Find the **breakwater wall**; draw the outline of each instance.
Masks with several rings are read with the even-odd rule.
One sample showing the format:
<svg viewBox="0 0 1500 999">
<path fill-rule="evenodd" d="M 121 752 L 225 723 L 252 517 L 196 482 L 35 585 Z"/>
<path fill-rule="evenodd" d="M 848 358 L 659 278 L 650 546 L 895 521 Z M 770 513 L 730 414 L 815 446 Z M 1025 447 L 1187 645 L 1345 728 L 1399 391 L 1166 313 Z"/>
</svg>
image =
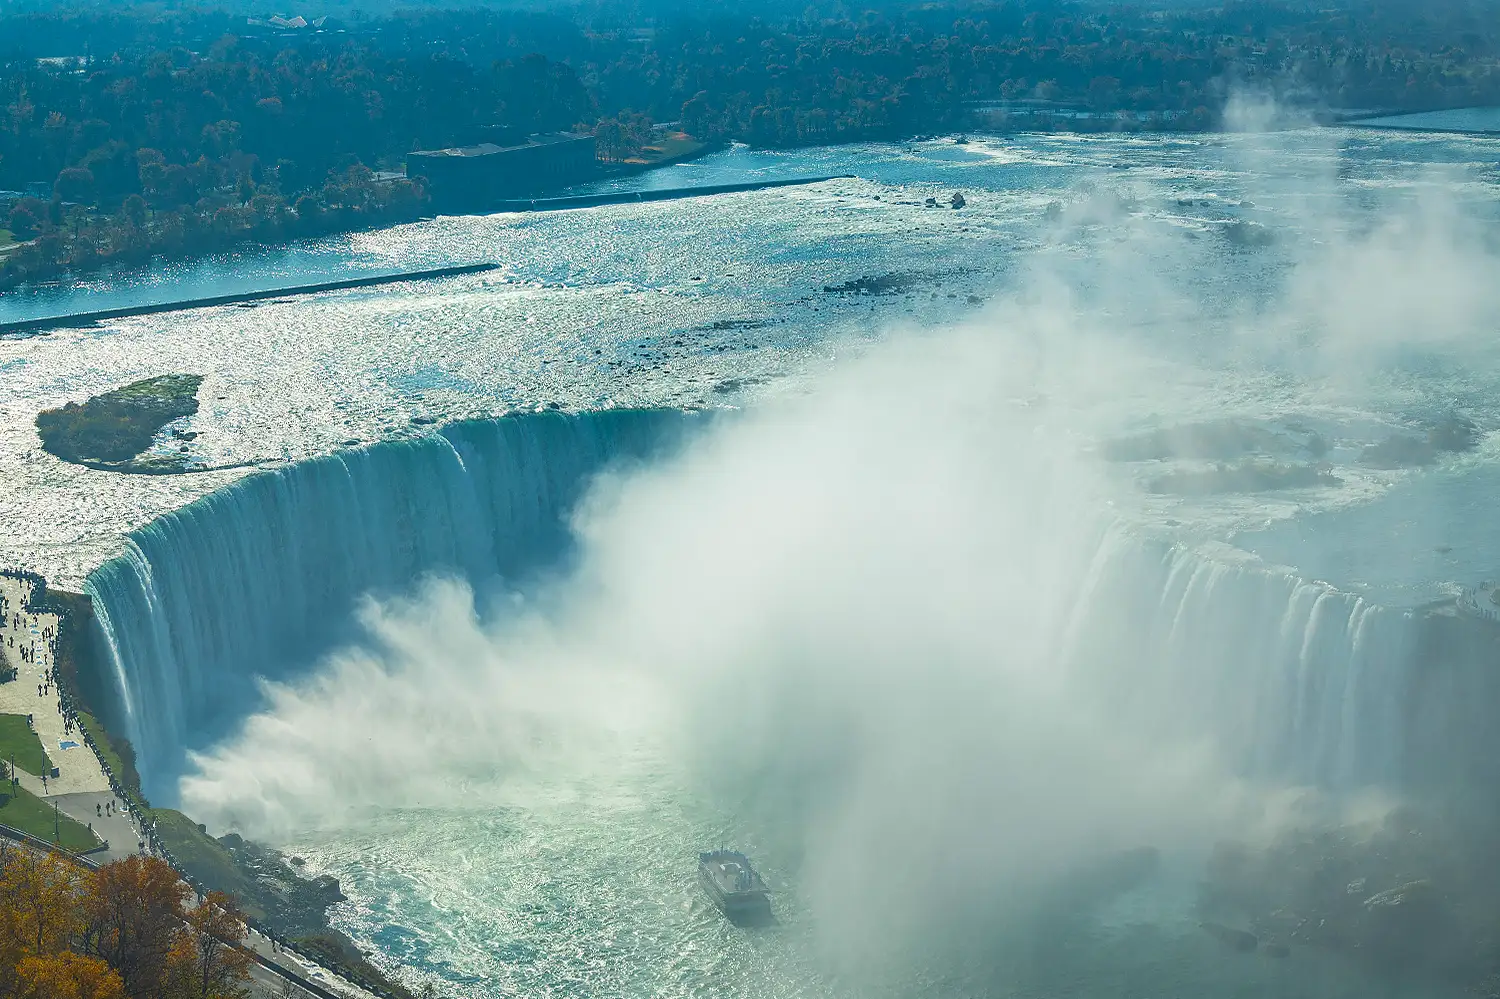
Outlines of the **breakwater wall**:
<svg viewBox="0 0 1500 999">
<path fill-rule="evenodd" d="M 492 210 L 496 212 L 528 212 L 586 208 L 609 205 L 654 202 L 813 184 L 838 179 L 852 179 L 854 175 L 842 174 L 788 179 L 676 188 L 522 200 L 507 200 L 496 203 Z"/>
<path fill-rule="evenodd" d="M 398 282 L 436 279 L 485 272 L 497 269 L 501 265 L 494 263 L 479 263 L 357 278 L 194 299 L 43 317 L 0 323 L 0 337 L 31 334 L 53 329 L 78 327 L 101 321 L 295 296 L 368 287 Z"/>
</svg>

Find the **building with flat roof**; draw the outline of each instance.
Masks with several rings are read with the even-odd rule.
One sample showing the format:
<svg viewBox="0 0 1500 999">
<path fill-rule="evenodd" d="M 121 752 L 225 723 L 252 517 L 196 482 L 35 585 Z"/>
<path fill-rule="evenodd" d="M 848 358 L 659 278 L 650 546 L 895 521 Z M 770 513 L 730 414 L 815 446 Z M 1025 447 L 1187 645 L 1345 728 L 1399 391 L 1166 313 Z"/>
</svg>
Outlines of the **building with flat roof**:
<svg viewBox="0 0 1500 999">
<path fill-rule="evenodd" d="M 407 155 L 407 176 L 425 178 L 434 205 L 443 209 L 480 208 L 502 200 L 527 197 L 586 180 L 598 170 L 595 137 L 566 131 L 533 135 L 503 144 L 486 142 L 475 145 L 414 152 Z"/>
</svg>

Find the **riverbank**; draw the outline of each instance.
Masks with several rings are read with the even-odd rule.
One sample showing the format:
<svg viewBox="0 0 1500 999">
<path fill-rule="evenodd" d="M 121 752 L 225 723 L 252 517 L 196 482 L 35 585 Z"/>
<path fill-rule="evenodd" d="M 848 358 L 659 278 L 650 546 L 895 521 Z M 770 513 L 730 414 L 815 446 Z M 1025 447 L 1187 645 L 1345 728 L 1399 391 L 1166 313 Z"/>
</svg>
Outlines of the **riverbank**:
<svg viewBox="0 0 1500 999">
<path fill-rule="evenodd" d="M 30 715 L 43 747 L 60 747 L 59 776 L 37 790 L 31 813 L 39 806 L 68 822 L 60 845 L 73 855 L 89 852 L 88 862 L 103 863 L 144 852 L 162 857 L 197 891 L 223 890 L 236 898 L 251 932 L 246 944 L 258 964 L 298 983 L 308 994 L 370 996 L 380 999 L 414 999 L 409 992 L 367 963 L 352 943 L 328 927 L 325 908 L 342 898 L 336 880 L 303 878 L 288 864 L 280 862 L 268 888 L 266 858 L 282 859 L 275 851 L 259 851 L 259 864 L 239 863 L 232 852 L 179 811 L 152 808 L 141 792 L 130 745 L 110 736 L 87 707 L 97 700 L 106 670 L 92 635 L 92 605 L 86 596 L 50 590 L 40 576 L 8 569 L 0 575 L 6 620 L 0 634 L 8 655 L 14 655 L 5 628 L 15 625 L 27 639 L 27 669 L 14 681 L 0 686 L 0 698 L 23 698 L 30 689 L 40 690 Z M 54 837 L 28 812 L 29 824 L 17 827 L 44 845 Z M 41 781 L 20 771 L 24 788 Z M 0 808 L 0 821 L 12 826 L 8 808 Z"/>
</svg>

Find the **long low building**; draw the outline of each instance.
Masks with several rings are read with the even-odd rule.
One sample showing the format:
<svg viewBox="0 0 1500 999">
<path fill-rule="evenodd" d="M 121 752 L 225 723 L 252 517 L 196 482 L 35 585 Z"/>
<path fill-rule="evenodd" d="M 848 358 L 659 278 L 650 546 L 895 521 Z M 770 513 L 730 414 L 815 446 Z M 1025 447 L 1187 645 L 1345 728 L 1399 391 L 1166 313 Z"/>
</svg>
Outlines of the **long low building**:
<svg viewBox="0 0 1500 999">
<path fill-rule="evenodd" d="M 566 131 L 527 136 L 524 141 L 505 145 L 488 142 L 475 145 L 413 152 L 407 156 L 407 176 L 426 178 L 434 203 L 441 207 L 479 207 L 502 200 L 533 195 L 586 180 L 598 170 L 595 137 Z"/>
</svg>

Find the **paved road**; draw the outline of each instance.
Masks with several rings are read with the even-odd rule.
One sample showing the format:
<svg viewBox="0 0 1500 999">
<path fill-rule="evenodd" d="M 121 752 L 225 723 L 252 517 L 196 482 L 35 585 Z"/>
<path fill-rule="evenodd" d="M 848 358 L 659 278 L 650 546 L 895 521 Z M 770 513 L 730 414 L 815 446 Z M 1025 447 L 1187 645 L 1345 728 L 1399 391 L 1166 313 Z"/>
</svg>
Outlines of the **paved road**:
<svg viewBox="0 0 1500 999">
<path fill-rule="evenodd" d="M 139 831 L 130 815 L 121 808 L 109 815 L 105 814 L 107 805 L 111 803 L 118 807 L 122 803 L 109 791 L 49 795 L 48 799 L 56 804 L 60 812 L 92 828 L 96 835 L 101 837 L 110 845 L 108 850 L 89 855 L 98 862 L 105 863 L 142 852 Z M 23 776 L 23 786 L 27 782 Z"/>
</svg>

